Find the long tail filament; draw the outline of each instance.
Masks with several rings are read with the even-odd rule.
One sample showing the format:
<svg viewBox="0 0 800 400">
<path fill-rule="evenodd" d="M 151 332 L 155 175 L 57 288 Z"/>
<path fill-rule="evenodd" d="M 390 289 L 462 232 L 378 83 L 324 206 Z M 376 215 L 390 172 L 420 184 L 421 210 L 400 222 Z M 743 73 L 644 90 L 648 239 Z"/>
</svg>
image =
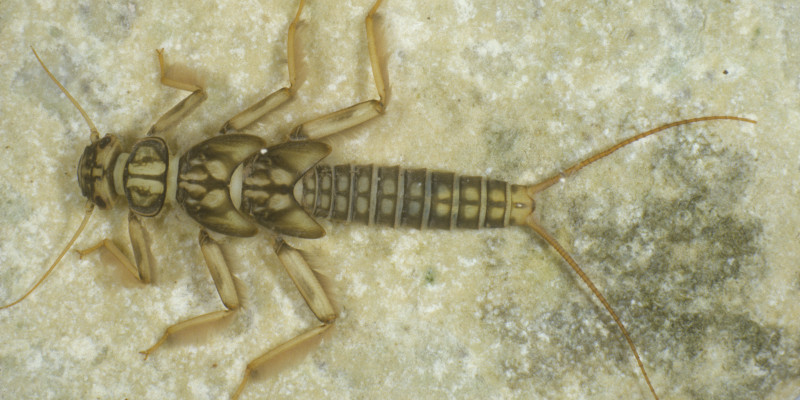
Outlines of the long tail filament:
<svg viewBox="0 0 800 400">
<path fill-rule="evenodd" d="M 703 121 L 718 120 L 732 120 L 746 122 L 756 124 L 757 122 L 750 119 L 732 116 L 706 116 L 673 122 L 638 134 L 622 141 L 573 165 L 565 170 L 550 177 L 530 187 L 528 191 L 528 195 L 533 195 L 544 190 L 563 179 L 572 175 L 581 169 L 597 161 L 606 157 L 625 146 L 656 133 L 675 127 Z"/>
<path fill-rule="evenodd" d="M 620 319 L 607 301 L 591 280 L 578 265 L 565 249 L 537 223 L 531 215 L 526 222 L 532 229 L 553 247 L 572 268 L 574 271 L 583 281 L 600 301 L 619 327 L 624 337 L 631 349 L 648 386 L 655 399 L 658 400 L 658 397 L 641 360 L 637 350 L 629 334 Z"/>
<path fill-rule="evenodd" d="M 704 121 L 717 120 L 733 120 L 756 124 L 756 121 L 750 119 L 732 116 L 706 116 L 673 122 L 638 134 L 622 141 L 577 163 L 561 172 L 550 177 L 536 184 L 529 186 L 527 192 L 532 200 L 534 195 L 546 189 L 565 178 L 572 175 L 581 169 L 597 161 L 606 157 L 625 146 L 646 137 L 673 127 Z M 622 322 L 606 299 L 580 267 L 563 247 L 536 222 L 532 213 L 526 220 L 526 225 L 532 229 L 559 253 L 559 254 L 570 266 L 602 304 L 620 329 L 632 352 L 653 397 L 658 400 L 658 397 L 641 360 L 637 350 L 628 332 Z"/>
</svg>

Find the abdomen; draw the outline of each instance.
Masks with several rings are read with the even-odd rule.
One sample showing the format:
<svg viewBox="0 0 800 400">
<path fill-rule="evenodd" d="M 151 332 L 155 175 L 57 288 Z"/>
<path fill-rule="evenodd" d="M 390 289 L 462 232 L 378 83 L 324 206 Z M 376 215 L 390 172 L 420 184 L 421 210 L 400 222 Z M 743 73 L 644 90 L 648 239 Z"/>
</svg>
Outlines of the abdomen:
<svg viewBox="0 0 800 400">
<path fill-rule="evenodd" d="M 316 217 L 345 222 L 356 222 L 369 225 L 398 226 L 420 229 L 493 228 L 519 224 L 531 212 L 532 206 L 523 186 L 478 176 L 459 176 L 451 172 L 432 171 L 425 169 L 407 169 L 396 166 L 388 167 L 346 164 L 337 166 L 318 165 L 308 171 L 298 183 L 295 192 L 299 202 L 308 213 Z"/>
</svg>

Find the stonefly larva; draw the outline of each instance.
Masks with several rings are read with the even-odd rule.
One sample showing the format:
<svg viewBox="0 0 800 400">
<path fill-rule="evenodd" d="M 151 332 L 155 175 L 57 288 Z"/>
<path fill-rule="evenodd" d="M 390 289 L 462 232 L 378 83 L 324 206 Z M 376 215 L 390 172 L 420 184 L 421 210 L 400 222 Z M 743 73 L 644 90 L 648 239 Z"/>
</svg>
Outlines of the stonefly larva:
<svg viewBox="0 0 800 400">
<path fill-rule="evenodd" d="M 487 181 L 486 184 L 487 188 L 489 187 L 489 183 L 492 181 Z M 479 183 L 482 188 L 484 184 L 480 182 Z M 453 179 L 453 185 L 457 184 L 456 183 L 455 179 L 454 181 Z M 486 193 L 482 190 L 478 191 L 481 193 Z M 425 182 L 428 182 L 427 178 L 426 177 Z M 198 96 L 194 98 L 196 99 L 200 97 Z M 467 187 L 467 185 L 465 185 L 461 187 Z M 481 204 L 483 204 L 483 200 L 481 200 Z M 459 193 L 460 194 L 458 191 L 455 191 L 455 193 Z M 461 183 L 460 179 L 458 182 Z M 410 178 L 409 181 L 412 181 Z M 373 216 L 376 214 L 372 214 Z M 477 207 L 480 208 L 480 206 Z M 475 206 L 474 204 L 473 206 Z M 427 175 L 427 172 L 426 173 Z M 430 213 L 430 210 L 429 211 Z M 510 218 L 510 215 L 509 216 Z M 505 221 L 504 222 L 505 224 Z"/>
</svg>

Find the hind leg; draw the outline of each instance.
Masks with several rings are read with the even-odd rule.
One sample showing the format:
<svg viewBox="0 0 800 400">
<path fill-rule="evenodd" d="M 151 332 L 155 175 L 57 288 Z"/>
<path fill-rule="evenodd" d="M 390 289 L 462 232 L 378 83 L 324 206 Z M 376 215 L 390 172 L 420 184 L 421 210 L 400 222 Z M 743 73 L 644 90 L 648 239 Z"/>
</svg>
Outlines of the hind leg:
<svg viewBox="0 0 800 400">
<path fill-rule="evenodd" d="M 328 297 L 315 274 L 300 252 L 279 239 L 276 247 L 276 253 L 282 264 L 309 307 L 322 324 L 315 327 L 269 350 L 248 363 L 241 382 L 232 398 L 236 400 L 244 388 L 252 372 L 276 357 L 287 352 L 308 341 L 320 336 L 331 327 L 337 316 Z"/>
</svg>

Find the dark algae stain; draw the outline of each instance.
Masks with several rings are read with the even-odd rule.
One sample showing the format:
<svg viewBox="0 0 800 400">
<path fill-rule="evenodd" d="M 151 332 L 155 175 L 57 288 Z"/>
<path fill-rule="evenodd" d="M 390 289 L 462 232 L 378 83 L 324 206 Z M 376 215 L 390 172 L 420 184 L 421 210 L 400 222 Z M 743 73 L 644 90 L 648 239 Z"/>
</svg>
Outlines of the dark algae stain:
<svg viewBox="0 0 800 400">
<path fill-rule="evenodd" d="M 624 229 L 611 220 L 583 221 L 583 229 L 574 235 L 598 238 L 599 243 L 580 255 L 605 289 L 607 297 L 630 327 L 638 346 L 649 354 L 647 362 L 654 374 L 664 374 L 667 382 L 679 382 L 684 395 L 696 399 L 746 399 L 761 398 L 781 382 L 800 375 L 797 365 L 800 337 L 784 337 L 780 327 L 762 323 L 736 305 L 747 301 L 750 292 L 766 270 L 765 258 L 760 252 L 763 228 L 759 219 L 743 212 L 742 196 L 753 177 L 755 162 L 751 156 L 728 149 L 713 150 L 705 144 L 693 155 L 682 138 L 674 138 L 654 154 L 653 166 L 675 190 L 678 196 L 647 195 L 642 201 L 641 220 Z M 641 304 L 634 307 L 626 306 L 633 300 Z M 649 255 L 632 254 L 632 248 Z"/>
<path fill-rule="evenodd" d="M 587 273 L 595 281 L 627 327 L 659 392 L 664 398 L 719 399 L 760 399 L 772 393 L 781 383 L 800 379 L 800 336 L 767 322 L 740 306 L 749 302 L 768 268 L 762 248 L 764 228 L 756 213 L 748 213 L 742 200 L 754 176 L 756 161 L 751 155 L 722 146 L 716 149 L 704 142 L 694 146 L 678 135 L 663 140 L 649 156 L 652 169 L 635 172 L 659 177 L 652 181 L 667 186 L 667 190 L 648 190 L 634 205 L 640 208 L 627 224 L 617 221 L 617 200 L 607 202 L 609 208 L 595 219 L 586 211 L 598 205 L 593 193 L 570 194 L 566 201 L 564 228 L 571 240 L 591 241 L 585 246 L 567 245 Z M 610 316 L 599 306 L 565 296 L 553 309 L 533 317 L 525 293 L 516 292 L 501 300 L 484 301 L 480 314 L 483 325 L 509 339 L 502 344 L 509 354 L 498 368 L 513 388 L 545 398 L 556 392 L 546 386 L 578 385 L 588 398 L 605 396 L 592 377 L 604 374 L 596 368 L 629 369 L 631 356 Z M 584 285 L 575 277 L 575 285 Z M 556 255 L 552 262 L 562 262 Z"/>
</svg>

